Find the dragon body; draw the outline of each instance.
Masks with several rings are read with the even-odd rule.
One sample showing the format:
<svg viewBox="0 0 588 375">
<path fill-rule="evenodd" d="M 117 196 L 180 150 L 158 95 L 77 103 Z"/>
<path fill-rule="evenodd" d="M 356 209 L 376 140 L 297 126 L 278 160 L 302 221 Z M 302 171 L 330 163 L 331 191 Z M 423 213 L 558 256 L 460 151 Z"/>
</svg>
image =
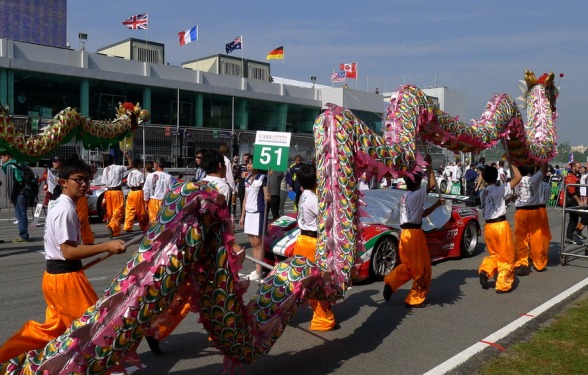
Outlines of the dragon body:
<svg viewBox="0 0 588 375">
<path fill-rule="evenodd" d="M 0 104 L 0 149 L 11 152 L 12 157 L 20 161 L 33 161 L 43 157 L 51 152 L 58 146 L 69 141 L 74 137 L 81 141 L 86 148 L 94 148 L 99 147 L 103 148 L 122 140 L 132 134 L 139 124 L 149 119 L 149 112 L 140 108 L 138 104 L 122 103 L 117 110 L 117 117 L 112 121 L 94 121 L 81 115 L 74 108 L 67 108 L 59 112 L 53 119 L 48 126 L 44 127 L 38 135 L 27 135 L 16 127 L 11 118 Z"/>
<path fill-rule="evenodd" d="M 232 251 L 234 228 L 224 199 L 205 182 L 176 184 L 165 198 L 156 222 L 151 225 L 138 249 L 99 300 L 61 336 L 42 349 L 26 353 L 3 364 L 7 374 L 103 374 L 123 367 L 123 362 L 137 361 L 136 348 L 147 333 L 156 331 L 158 324 L 172 324 L 178 310 L 187 304 L 200 315 L 200 320 L 216 345 L 224 354 L 229 368 L 238 363 L 250 363 L 268 352 L 282 333 L 300 302 L 308 297 L 334 301 L 343 298 L 349 285 L 357 248 L 363 245 L 358 239 L 361 194 L 357 188 L 358 178 L 365 169 L 381 175 L 389 173 L 396 177 L 420 171 L 423 164 L 415 148 L 419 137 L 454 151 L 480 151 L 505 139 L 517 163 L 546 162 L 555 154 L 555 112 L 554 89 L 537 82 L 527 89 L 526 101 L 530 122 L 524 125 L 513 99 L 505 95 L 496 95 L 488 104 L 480 120 L 468 125 L 441 112 L 430 99 L 414 86 L 404 86 L 388 108 L 385 134 L 381 136 L 371 131 L 348 109 L 332 105 L 316 119 L 314 126 L 317 162 L 319 210 L 316 264 L 299 255 L 278 264 L 247 304 L 242 300 L 249 282 L 238 278 L 239 263 L 237 254 Z"/>
</svg>

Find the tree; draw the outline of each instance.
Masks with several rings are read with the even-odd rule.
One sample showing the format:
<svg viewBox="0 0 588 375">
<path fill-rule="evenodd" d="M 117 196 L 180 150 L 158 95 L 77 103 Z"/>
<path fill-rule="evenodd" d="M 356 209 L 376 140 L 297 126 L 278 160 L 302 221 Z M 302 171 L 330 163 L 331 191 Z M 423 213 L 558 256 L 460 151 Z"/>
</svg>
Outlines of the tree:
<svg viewBox="0 0 588 375">
<path fill-rule="evenodd" d="M 569 156 L 571 150 L 571 146 L 568 141 L 566 141 L 557 145 L 557 152 L 560 157 Z"/>
</svg>

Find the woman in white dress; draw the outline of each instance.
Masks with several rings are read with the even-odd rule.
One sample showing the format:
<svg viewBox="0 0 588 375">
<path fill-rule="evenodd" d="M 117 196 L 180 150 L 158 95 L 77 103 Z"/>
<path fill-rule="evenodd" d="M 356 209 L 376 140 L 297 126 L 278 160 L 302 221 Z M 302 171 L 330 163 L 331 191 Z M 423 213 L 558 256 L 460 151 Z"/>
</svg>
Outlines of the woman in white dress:
<svg viewBox="0 0 588 375">
<path fill-rule="evenodd" d="M 253 250 L 253 257 L 259 261 L 263 261 L 262 237 L 263 235 L 264 216 L 266 204 L 271 199 L 267 184 L 267 175 L 253 168 L 251 159 L 246 166 L 249 174 L 245 181 L 245 195 L 243 205 L 244 209 L 241 214 L 240 225 L 244 227 L 244 233 L 248 235 L 249 241 Z M 262 272 L 261 265 L 256 263 L 256 269 L 249 275 L 249 279 L 253 281 L 261 279 Z"/>
</svg>

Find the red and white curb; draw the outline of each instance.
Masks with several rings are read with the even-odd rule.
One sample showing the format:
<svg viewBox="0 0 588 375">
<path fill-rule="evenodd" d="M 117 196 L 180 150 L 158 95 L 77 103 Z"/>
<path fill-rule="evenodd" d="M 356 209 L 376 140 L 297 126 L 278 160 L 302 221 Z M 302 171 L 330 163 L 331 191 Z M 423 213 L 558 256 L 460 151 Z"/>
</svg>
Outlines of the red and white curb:
<svg viewBox="0 0 588 375">
<path fill-rule="evenodd" d="M 470 358 L 490 346 L 496 347 L 500 350 L 506 350 L 501 346 L 495 343 L 520 328 L 546 311 L 564 300 L 588 285 L 588 277 L 582 281 L 578 283 L 551 299 L 502 328 L 444 362 L 424 374 L 429 375 L 445 374 L 465 362 Z"/>
</svg>

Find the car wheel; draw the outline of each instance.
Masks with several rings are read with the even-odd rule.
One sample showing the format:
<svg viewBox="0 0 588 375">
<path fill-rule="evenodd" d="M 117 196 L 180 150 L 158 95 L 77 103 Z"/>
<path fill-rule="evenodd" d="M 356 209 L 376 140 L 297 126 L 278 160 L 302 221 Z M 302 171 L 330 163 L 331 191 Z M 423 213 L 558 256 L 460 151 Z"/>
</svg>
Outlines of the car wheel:
<svg viewBox="0 0 588 375">
<path fill-rule="evenodd" d="M 466 226 L 463 233 L 461 240 L 461 255 L 464 257 L 471 257 L 475 252 L 478 242 L 478 237 L 479 235 L 476 223 L 474 221 L 470 221 Z"/>
<path fill-rule="evenodd" d="M 392 237 L 384 237 L 376 244 L 372 251 L 369 273 L 372 280 L 381 281 L 398 263 L 398 246 L 396 240 Z"/>
<path fill-rule="evenodd" d="M 447 192 L 447 181 L 443 180 L 442 182 L 441 180 L 440 186 L 441 187 L 439 187 L 442 194 L 446 194 Z"/>
</svg>

